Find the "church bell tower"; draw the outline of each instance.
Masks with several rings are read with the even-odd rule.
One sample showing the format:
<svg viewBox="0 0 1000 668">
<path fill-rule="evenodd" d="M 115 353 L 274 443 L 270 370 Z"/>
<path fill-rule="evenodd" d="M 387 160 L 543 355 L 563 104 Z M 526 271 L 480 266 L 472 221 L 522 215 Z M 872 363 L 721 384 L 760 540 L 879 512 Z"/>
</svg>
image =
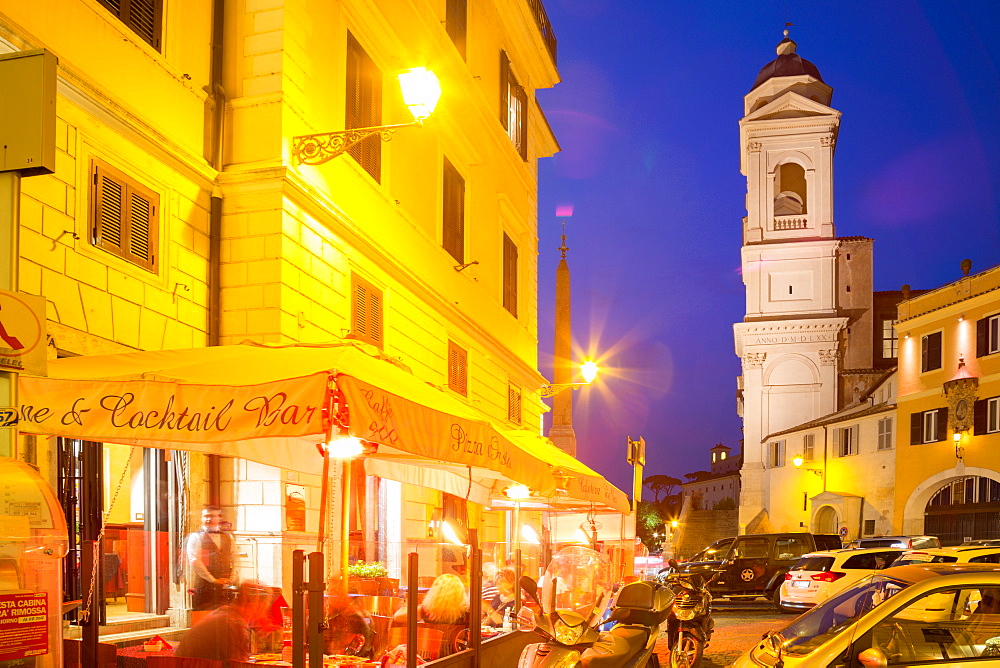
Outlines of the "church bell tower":
<svg viewBox="0 0 1000 668">
<path fill-rule="evenodd" d="M 837 386 L 846 317 L 838 306 L 838 241 L 835 237 L 833 206 L 833 160 L 841 113 L 831 107 L 832 89 L 823 80 L 816 66 L 799 56 L 787 30 L 777 49 L 777 58 L 763 67 L 745 99 L 745 116 L 740 120 L 741 172 L 747 178 L 746 216 L 743 220 L 742 275 L 746 290 L 746 310 L 744 320 L 734 325 L 735 347 L 743 368 L 740 384 L 745 446 L 740 507 L 741 532 L 766 525 L 769 496 L 767 471 L 776 458 L 786 456 L 782 442 L 770 443 L 768 436 L 838 410 Z"/>
</svg>

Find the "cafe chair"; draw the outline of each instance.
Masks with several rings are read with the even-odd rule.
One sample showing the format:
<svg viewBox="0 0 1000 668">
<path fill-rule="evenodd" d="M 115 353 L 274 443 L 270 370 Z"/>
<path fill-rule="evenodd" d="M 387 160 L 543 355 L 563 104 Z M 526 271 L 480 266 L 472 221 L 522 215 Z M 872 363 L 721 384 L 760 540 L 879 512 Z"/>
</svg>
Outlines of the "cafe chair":
<svg viewBox="0 0 1000 668">
<path fill-rule="evenodd" d="M 224 662 L 220 660 L 180 657 L 156 656 L 150 656 L 146 658 L 146 664 L 147 668 L 224 668 Z M 234 662 L 228 662 L 231 667 Z"/>
<path fill-rule="evenodd" d="M 83 668 L 81 663 L 82 649 L 82 640 L 76 639 L 63 639 L 64 668 Z M 97 668 L 116 668 L 117 664 L 117 646 L 109 643 L 98 643 L 98 661 Z"/>
<path fill-rule="evenodd" d="M 417 655 L 426 661 L 432 661 L 441 657 L 444 643 L 444 633 L 440 630 L 424 627 L 418 624 L 417 633 Z M 406 627 L 400 626 L 390 628 L 388 647 L 390 649 L 407 643 Z"/>
</svg>

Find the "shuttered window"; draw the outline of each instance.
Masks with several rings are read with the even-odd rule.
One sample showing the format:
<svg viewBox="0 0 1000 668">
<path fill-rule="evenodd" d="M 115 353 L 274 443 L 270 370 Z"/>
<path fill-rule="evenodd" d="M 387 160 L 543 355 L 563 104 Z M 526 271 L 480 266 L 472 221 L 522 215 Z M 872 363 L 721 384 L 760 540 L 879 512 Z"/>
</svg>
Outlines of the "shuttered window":
<svg viewBox="0 0 1000 668">
<path fill-rule="evenodd" d="M 771 468 L 783 467 L 785 464 L 785 440 L 780 440 L 778 441 L 769 442 L 769 463 Z"/>
<path fill-rule="evenodd" d="M 946 436 L 948 408 L 943 408 L 911 414 L 910 443 L 912 445 L 944 441 Z"/>
<path fill-rule="evenodd" d="M 156 273 L 158 269 L 158 259 L 159 195 L 102 161 L 94 160 L 91 165 L 90 219 L 89 225 L 91 242 L 95 245 L 149 271 Z"/>
<path fill-rule="evenodd" d="M 468 355 L 466 350 L 449 340 L 448 349 L 448 384 L 449 388 L 466 397 L 468 393 Z"/>
<path fill-rule="evenodd" d="M 976 357 L 982 357 L 1000 352 L 1000 314 L 996 314 L 977 321 Z"/>
<path fill-rule="evenodd" d="M 381 348 L 383 344 L 383 295 L 382 291 L 366 280 L 356 275 L 352 275 L 352 337 L 371 344 Z"/>
<path fill-rule="evenodd" d="M 443 175 L 443 203 L 442 207 L 443 225 L 443 239 L 442 244 L 446 251 L 460 264 L 464 264 L 464 244 L 465 182 L 463 177 L 447 158 L 444 158 Z"/>
<path fill-rule="evenodd" d="M 1000 432 L 1000 397 L 992 397 L 976 401 L 974 405 L 974 420 L 973 431 L 977 435 Z"/>
<path fill-rule="evenodd" d="M 877 449 L 882 451 L 894 448 L 893 425 L 893 418 L 887 417 L 879 419 L 878 424 L 878 440 Z"/>
<path fill-rule="evenodd" d="M 813 461 L 815 456 L 815 434 L 807 434 L 803 436 L 803 450 L 802 455 L 804 461 Z"/>
<path fill-rule="evenodd" d="M 503 238 L 503 274 L 502 278 L 503 288 L 503 307 L 517 318 L 518 286 L 518 248 L 505 232 Z"/>
<path fill-rule="evenodd" d="M 466 56 L 467 16 L 468 11 L 467 0 L 447 0 L 446 5 L 446 31 L 464 60 Z"/>
<path fill-rule="evenodd" d="M 508 420 L 516 424 L 521 424 L 522 416 L 521 412 L 522 400 L 522 394 L 520 386 L 513 383 L 508 383 Z"/>
<path fill-rule="evenodd" d="M 838 428 L 833 429 L 833 455 L 836 457 L 841 457 L 859 454 L 859 425 L 854 425 L 850 427 Z"/>
<path fill-rule="evenodd" d="M 520 85 L 512 70 L 510 61 L 505 51 L 500 52 L 500 119 L 503 126 L 522 159 L 527 161 L 527 95 L 525 89 Z"/>
<path fill-rule="evenodd" d="M 922 337 L 922 359 L 921 370 L 924 372 L 940 369 L 942 365 L 942 332 L 936 332 Z"/>
<path fill-rule="evenodd" d="M 99 0 L 100 4 L 110 11 L 111 13 L 156 50 L 160 51 L 163 0 Z"/>
<path fill-rule="evenodd" d="M 354 36 L 348 32 L 347 41 L 345 119 L 345 129 L 374 127 L 381 125 L 382 74 Z M 376 181 L 380 183 L 381 137 L 375 134 L 351 146 L 347 151 Z"/>
</svg>

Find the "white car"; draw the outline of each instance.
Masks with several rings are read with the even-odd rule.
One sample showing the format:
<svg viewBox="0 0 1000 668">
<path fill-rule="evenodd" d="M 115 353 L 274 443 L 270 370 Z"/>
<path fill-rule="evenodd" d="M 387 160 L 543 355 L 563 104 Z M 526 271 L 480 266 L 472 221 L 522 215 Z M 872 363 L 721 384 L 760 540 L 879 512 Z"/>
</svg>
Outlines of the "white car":
<svg viewBox="0 0 1000 668">
<path fill-rule="evenodd" d="M 890 565 L 907 550 L 901 548 L 882 547 L 865 549 L 847 549 L 810 553 L 802 556 L 786 575 L 779 591 L 780 601 L 779 607 L 782 612 L 797 612 L 811 608 L 852 585 L 865 576 Z"/>
<path fill-rule="evenodd" d="M 905 565 L 927 563 L 1000 563 L 1000 546 L 955 546 L 939 548 L 916 550 L 907 550 L 893 565 Z"/>
</svg>

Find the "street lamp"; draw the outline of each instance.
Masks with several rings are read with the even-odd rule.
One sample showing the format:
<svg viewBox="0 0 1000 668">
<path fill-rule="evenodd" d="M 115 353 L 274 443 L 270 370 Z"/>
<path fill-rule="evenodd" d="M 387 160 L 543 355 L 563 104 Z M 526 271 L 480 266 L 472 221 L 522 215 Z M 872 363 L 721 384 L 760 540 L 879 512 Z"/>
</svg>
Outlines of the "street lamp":
<svg viewBox="0 0 1000 668">
<path fill-rule="evenodd" d="M 803 470 L 809 471 L 813 473 L 818 476 L 822 477 L 822 470 L 819 469 L 809 468 L 802 469 L 802 466 L 804 462 L 804 457 L 800 454 L 798 454 L 793 457 L 792 462 L 795 467 Z"/>
<path fill-rule="evenodd" d="M 383 142 L 391 140 L 393 133 L 400 128 L 415 125 L 421 125 L 433 112 L 441 95 L 441 88 L 439 80 L 433 72 L 422 67 L 401 71 L 397 76 L 404 101 L 414 118 L 412 122 L 406 123 L 360 128 L 352 128 L 344 131 L 323 133 L 293 137 L 291 155 L 294 160 L 301 164 L 320 165 L 340 155 L 359 142 L 371 136 L 380 135 Z"/>
<path fill-rule="evenodd" d="M 552 384 L 546 385 L 541 388 L 541 398 L 550 398 L 568 389 L 574 390 L 592 384 L 599 372 L 599 366 L 592 360 L 585 360 L 580 366 L 580 371 L 585 382 L 581 383 L 572 383 Z"/>
</svg>

